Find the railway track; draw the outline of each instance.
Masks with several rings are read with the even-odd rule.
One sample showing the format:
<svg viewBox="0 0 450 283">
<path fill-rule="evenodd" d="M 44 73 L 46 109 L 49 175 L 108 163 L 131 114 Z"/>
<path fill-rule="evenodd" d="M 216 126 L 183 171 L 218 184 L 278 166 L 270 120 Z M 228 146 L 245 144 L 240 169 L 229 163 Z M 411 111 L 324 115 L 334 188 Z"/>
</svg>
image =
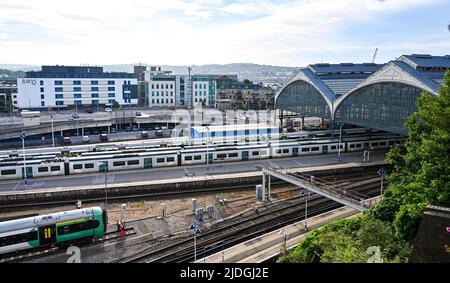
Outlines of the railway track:
<svg viewBox="0 0 450 283">
<path fill-rule="evenodd" d="M 87 243 L 83 243 L 83 241 L 72 243 L 66 243 L 60 246 L 53 246 L 37 249 L 22 251 L 17 252 L 8 254 L 0 255 L 0 263 L 6 263 L 19 262 L 23 260 L 27 260 L 40 257 L 52 255 L 62 252 L 63 248 L 69 246 L 72 244 L 81 244 L 85 247 L 88 246 L 96 245 L 100 243 L 110 242 L 121 239 L 116 231 L 105 232 L 105 236 L 100 239 Z M 133 227 L 126 227 L 125 229 L 127 237 L 137 234 Z"/>
<path fill-rule="evenodd" d="M 294 222 L 304 218 L 304 201 L 305 197 L 294 197 L 287 203 L 280 204 L 276 207 L 268 208 L 258 214 L 248 217 L 242 217 L 232 222 L 228 222 L 221 225 L 212 230 L 203 232 L 197 236 L 197 251 L 202 251 L 202 249 L 207 249 L 209 254 L 255 236 Z M 194 252 L 193 237 L 192 236 L 170 242 L 151 246 L 135 254 L 119 260 L 117 262 L 129 263 L 130 262 L 183 262 L 191 260 Z M 343 206 L 318 195 L 314 195 L 308 198 L 308 215 L 313 216 Z M 373 182 L 363 185 L 359 188 L 354 190 L 372 195 L 376 195 L 375 191 L 378 191 L 378 178 L 375 183 Z"/>
</svg>

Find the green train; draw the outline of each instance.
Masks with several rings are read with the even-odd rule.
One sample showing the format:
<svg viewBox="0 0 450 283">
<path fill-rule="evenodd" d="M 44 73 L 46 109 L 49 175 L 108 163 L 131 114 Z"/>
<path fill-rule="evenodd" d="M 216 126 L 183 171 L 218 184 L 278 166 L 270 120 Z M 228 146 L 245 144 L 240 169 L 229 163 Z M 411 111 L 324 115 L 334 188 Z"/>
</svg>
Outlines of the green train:
<svg viewBox="0 0 450 283">
<path fill-rule="evenodd" d="M 107 216 L 106 211 L 99 207 L 92 207 L 55 213 L 51 214 L 0 222 L 0 254 L 15 252 L 17 251 L 53 245 L 60 245 L 87 239 L 100 239 L 105 235 L 107 226 Z"/>
</svg>

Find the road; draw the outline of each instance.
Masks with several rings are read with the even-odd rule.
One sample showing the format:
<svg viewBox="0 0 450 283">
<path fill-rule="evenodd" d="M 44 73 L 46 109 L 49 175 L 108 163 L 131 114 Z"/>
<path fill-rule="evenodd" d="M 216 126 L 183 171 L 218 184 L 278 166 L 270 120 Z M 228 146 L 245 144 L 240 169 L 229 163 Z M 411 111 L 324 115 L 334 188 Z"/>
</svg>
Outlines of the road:
<svg viewBox="0 0 450 283">
<path fill-rule="evenodd" d="M 210 164 L 208 170 L 205 165 L 160 168 L 133 170 L 110 172 L 107 173 L 107 184 L 112 184 L 159 180 L 161 181 L 185 177 L 186 173 L 198 176 L 231 173 L 238 173 L 256 171 L 260 170 L 260 166 L 266 166 L 274 168 L 296 168 L 314 166 L 356 162 L 362 162 L 362 152 L 341 153 L 342 162 L 337 161 L 336 154 L 317 155 L 277 159 L 268 159 L 243 162 L 218 163 Z M 83 186 L 103 184 L 105 180 L 103 172 L 94 174 L 88 174 L 65 176 L 60 176 L 32 179 L 29 180 L 28 187 L 25 187 L 23 180 L 19 181 L 8 181 L 0 182 L 0 192 L 31 189 L 40 189 L 77 186 Z M 386 151 L 375 151 L 370 156 L 371 161 L 380 161 L 385 160 Z"/>
</svg>

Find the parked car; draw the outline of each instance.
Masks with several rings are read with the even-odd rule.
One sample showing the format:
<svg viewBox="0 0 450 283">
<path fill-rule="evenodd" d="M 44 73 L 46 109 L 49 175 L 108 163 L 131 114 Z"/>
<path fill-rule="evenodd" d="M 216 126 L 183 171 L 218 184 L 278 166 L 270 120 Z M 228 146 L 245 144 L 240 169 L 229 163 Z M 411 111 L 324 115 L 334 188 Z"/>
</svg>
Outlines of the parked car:
<svg viewBox="0 0 450 283">
<path fill-rule="evenodd" d="M 149 136 L 147 131 L 142 131 L 141 133 L 141 137 L 144 138 L 148 138 Z"/>
<path fill-rule="evenodd" d="M 108 141 L 108 137 L 107 134 L 101 134 L 100 133 L 99 138 L 101 142 L 105 142 Z"/>
<path fill-rule="evenodd" d="M 90 141 L 90 140 L 89 136 L 83 136 L 82 138 L 82 142 L 85 143 L 89 143 Z"/>
<path fill-rule="evenodd" d="M 161 126 L 158 125 L 153 128 L 156 130 L 162 130 Z"/>
<path fill-rule="evenodd" d="M 135 114 L 135 116 L 142 116 L 142 113 L 138 111 L 136 111 Z"/>
<path fill-rule="evenodd" d="M 168 109 L 171 110 L 175 110 L 176 109 L 175 106 L 169 106 Z"/>
<path fill-rule="evenodd" d="M 110 108 L 106 108 L 105 111 L 108 112 L 112 112 L 112 109 Z"/>
<path fill-rule="evenodd" d="M 137 126 L 133 126 L 132 129 L 133 132 L 135 132 L 139 130 Z"/>
<path fill-rule="evenodd" d="M 131 126 L 130 128 L 129 126 L 125 128 L 125 132 L 131 132 Z"/>
<path fill-rule="evenodd" d="M 64 145 L 68 145 L 72 144 L 72 142 L 70 138 L 68 137 L 64 137 L 63 142 Z"/>
<path fill-rule="evenodd" d="M 78 113 L 73 113 L 72 116 L 73 119 L 79 119 L 80 118 Z"/>
<path fill-rule="evenodd" d="M 87 113 L 91 114 L 94 113 L 94 110 L 91 108 L 90 108 L 86 110 L 86 114 Z"/>
<path fill-rule="evenodd" d="M 111 128 L 110 131 L 110 133 L 117 133 L 117 132 L 116 128 Z"/>
<path fill-rule="evenodd" d="M 161 130 L 157 130 L 155 133 L 156 136 L 162 137 L 163 135 L 163 131 Z"/>
<path fill-rule="evenodd" d="M 153 131 L 154 129 L 154 128 L 151 124 L 148 128 L 148 130 Z"/>
</svg>

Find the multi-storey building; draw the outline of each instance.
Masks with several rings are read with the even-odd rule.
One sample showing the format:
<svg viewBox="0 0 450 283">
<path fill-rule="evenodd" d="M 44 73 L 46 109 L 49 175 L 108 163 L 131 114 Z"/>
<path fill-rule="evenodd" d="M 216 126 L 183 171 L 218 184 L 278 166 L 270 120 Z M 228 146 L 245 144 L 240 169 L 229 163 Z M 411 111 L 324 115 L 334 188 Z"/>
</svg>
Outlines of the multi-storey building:
<svg viewBox="0 0 450 283">
<path fill-rule="evenodd" d="M 14 83 L 4 82 L 0 82 L 0 110 L 7 111 L 12 111 L 14 107 L 17 103 L 17 85 Z M 7 107 L 8 105 L 9 103 L 9 107 Z"/>
<path fill-rule="evenodd" d="M 173 75 L 170 71 L 161 71 L 161 67 L 151 67 L 150 71 L 145 71 L 145 81 L 147 85 L 147 89 L 148 95 L 146 94 L 148 98 L 148 107 L 175 107 L 176 103 L 176 86 L 177 76 Z"/>
<path fill-rule="evenodd" d="M 137 80 L 133 73 L 113 72 L 103 72 L 103 67 L 69 66 L 42 66 L 42 70 L 26 72 L 25 78 L 17 78 L 18 92 L 18 108 L 31 108 L 35 109 L 53 107 L 57 108 L 78 107 L 89 107 L 110 106 L 116 101 L 121 105 L 137 105 Z"/>
<path fill-rule="evenodd" d="M 271 87 L 267 87 L 261 84 L 255 84 L 249 80 L 239 81 L 237 79 L 224 77 L 216 80 L 217 86 L 217 98 L 218 100 L 217 107 L 223 110 L 228 109 L 234 110 L 235 109 L 242 109 L 247 110 L 251 109 L 256 110 L 272 108 L 274 103 L 274 91 Z"/>
</svg>

